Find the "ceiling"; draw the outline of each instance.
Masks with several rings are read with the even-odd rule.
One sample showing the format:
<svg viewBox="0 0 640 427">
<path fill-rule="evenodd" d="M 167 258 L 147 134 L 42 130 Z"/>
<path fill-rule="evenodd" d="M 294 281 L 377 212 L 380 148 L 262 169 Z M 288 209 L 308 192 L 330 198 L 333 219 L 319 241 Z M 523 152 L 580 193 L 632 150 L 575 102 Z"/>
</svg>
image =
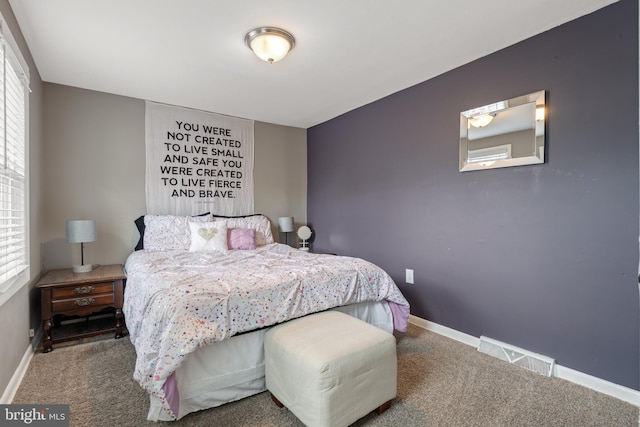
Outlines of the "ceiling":
<svg viewBox="0 0 640 427">
<path fill-rule="evenodd" d="M 43 81 L 176 105 L 282 125 L 307 128 L 462 65 L 612 3 L 617 0 L 482 0 L 348 0 L 301 1 L 297 0 L 181 0 L 9 0 Z M 282 62 L 269 64 L 258 59 L 244 44 L 245 33 L 258 26 L 277 26 L 290 32 L 296 37 L 296 46 Z"/>
</svg>

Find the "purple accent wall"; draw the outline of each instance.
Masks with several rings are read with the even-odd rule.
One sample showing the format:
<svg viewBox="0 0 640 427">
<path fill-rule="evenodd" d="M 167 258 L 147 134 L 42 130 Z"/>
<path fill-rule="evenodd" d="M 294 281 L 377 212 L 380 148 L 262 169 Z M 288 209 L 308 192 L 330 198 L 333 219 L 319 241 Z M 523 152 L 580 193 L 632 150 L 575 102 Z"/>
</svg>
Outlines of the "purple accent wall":
<svg viewBox="0 0 640 427">
<path fill-rule="evenodd" d="M 555 358 L 559 364 L 639 391 L 640 375 L 640 304 L 638 288 L 639 186 L 638 1 L 623 0 L 598 11 L 338 117 L 308 130 L 308 219 L 314 231 L 313 249 L 366 258 L 387 270 L 410 301 L 412 314 L 477 337 L 483 335 Z M 459 111 L 543 89 L 547 91 L 547 162 L 543 165 L 458 173 Z M 415 285 L 404 284 L 405 268 L 415 269 Z"/>
</svg>

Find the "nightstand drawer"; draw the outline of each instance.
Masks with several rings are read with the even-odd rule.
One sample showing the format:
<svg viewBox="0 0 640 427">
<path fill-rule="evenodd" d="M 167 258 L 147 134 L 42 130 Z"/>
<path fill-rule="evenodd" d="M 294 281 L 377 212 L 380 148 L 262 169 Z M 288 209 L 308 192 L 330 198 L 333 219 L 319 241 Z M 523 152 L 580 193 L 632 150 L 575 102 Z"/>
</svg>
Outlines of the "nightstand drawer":
<svg viewBox="0 0 640 427">
<path fill-rule="evenodd" d="M 104 282 L 102 283 L 95 283 L 83 285 L 79 285 L 71 287 L 55 288 L 52 291 L 52 300 L 58 300 L 81 297 L 109 293 L 113 293 L 113 282 Z"/>
<path fill-rule="evenodd" d="M 109 294 L 103 294 L 99 295 L 82 297 L 73 299 L 61 300 L 52 302 L 53 312 L 57 313 L 89 307 L 107 305 L 112 305 L 114 302 L 114 297 L 113 292 Z"/>
</svg>

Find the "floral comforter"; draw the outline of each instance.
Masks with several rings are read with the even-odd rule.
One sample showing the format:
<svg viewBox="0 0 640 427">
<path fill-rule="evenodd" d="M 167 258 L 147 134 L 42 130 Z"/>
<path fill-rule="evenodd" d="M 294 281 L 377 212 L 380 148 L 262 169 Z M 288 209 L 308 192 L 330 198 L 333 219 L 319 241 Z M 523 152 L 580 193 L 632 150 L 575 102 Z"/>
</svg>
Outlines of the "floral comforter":
<svg viewBox="0 0 640 427">
<path fill-rule="evenodd" d="M 392 305 L 396 330 L 406 330 L 410 306 L 389 275 L 376 265 L 358 258 L 307 253 L 276 242 L 251 250 L 230 251 L 226 253 L 174 251 L 138 251 L 130 254 L 125 266 L 127 277 L 124 306 L 126 324 L 137 353 L 134 377 L 147 391 L 164 399 L 163 383 L 186 359 L 196 349 L 230 337 L 241 332 L 249 331 L 338 306 L 361 302 L 386 300 Z"/>
</svg>

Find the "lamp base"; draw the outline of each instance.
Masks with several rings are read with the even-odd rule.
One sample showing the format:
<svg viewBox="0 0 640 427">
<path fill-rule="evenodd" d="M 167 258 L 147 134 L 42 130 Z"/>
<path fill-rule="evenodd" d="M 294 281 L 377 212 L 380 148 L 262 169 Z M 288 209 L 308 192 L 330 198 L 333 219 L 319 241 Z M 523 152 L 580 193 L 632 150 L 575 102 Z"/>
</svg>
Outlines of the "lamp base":
<svg viewBox="0 0 640 427">
<path fill-rule="evenodd" d="M 91 264 L 85 264 L 81 265 L 74 265 L 73 268 L 73 272 L 76 273 L 86 273 L 92 271 L 93 267 L 93 265 Z"/>
</svg>

